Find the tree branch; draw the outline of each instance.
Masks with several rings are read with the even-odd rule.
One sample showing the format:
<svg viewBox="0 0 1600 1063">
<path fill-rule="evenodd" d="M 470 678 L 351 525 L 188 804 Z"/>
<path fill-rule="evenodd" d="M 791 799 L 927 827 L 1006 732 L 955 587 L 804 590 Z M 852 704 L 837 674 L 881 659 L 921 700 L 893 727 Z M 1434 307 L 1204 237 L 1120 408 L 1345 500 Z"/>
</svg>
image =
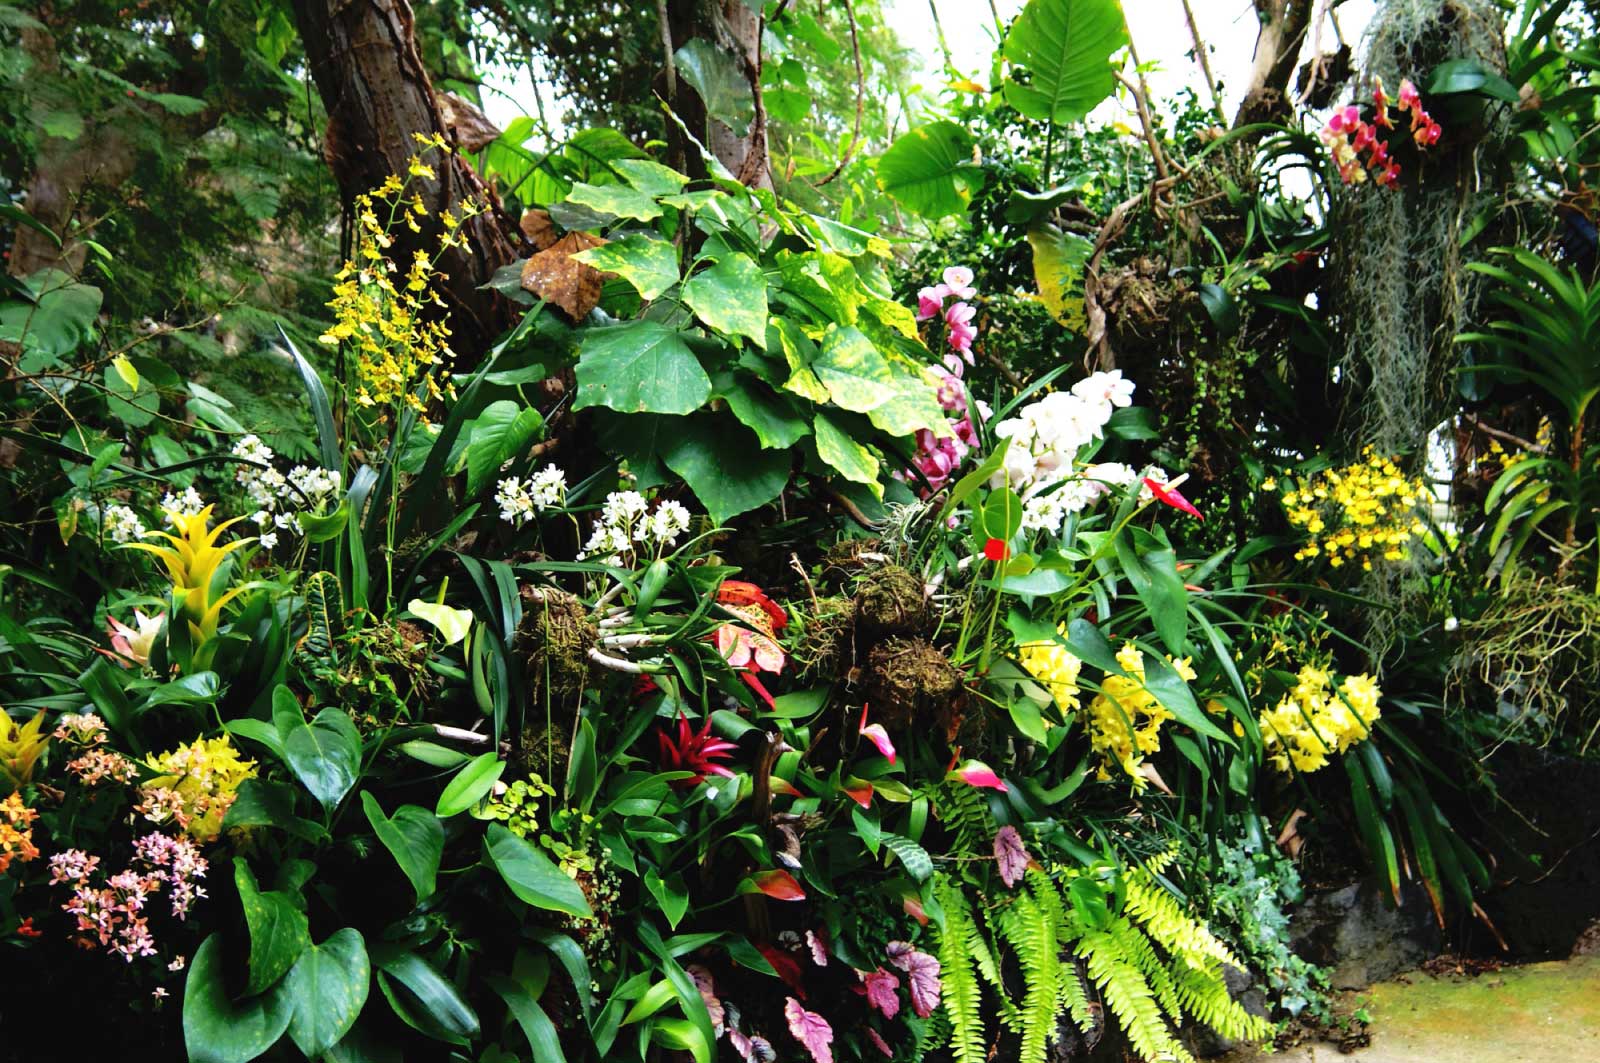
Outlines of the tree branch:
<svg viewBox="0 0 1600 1063">
<path fill-rule="evenodd" d="M 859 143 L 863 121 L 864 101 L 864 76 L 856 18 L 854 14 L 852 0 L 843 0 L 843 5 L 847 16 L 856 74 L 856 91 L 854 125 L 850 142 L 836 167 L 815 186 L 821 187 L 836 179 L 851 159 Z"/>
</svg>

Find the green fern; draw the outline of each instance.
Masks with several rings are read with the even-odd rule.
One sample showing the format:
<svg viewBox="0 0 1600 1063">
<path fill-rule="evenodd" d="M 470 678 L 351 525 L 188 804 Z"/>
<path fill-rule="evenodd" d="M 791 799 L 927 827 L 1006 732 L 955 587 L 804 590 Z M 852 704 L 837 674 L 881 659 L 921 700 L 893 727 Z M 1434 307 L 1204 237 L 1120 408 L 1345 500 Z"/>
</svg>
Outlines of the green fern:
<svg viewBox="0 0 1600 1063">
<path fill-rule="evenodd" d="M 1184 913 L 1177 898 L 1155 881 L 1149 868 L 1140 868 L 1125 876 L 1126 892 L 1124 911 L 1143 927 L 1162 948 L 1174 955 L 1208 958 L 1224 964 L 1240 965 L 1232 952 L 1201 923 Z"/>
<path fill-rule="evenodd" d="M 1131 934 L 1141 933 L 1123 918 L 1118 916 L 1110 929 L 1089 931 L 1078 940 L 1077 951 L 1085 960 L 1089 977 L 1099 989 L 1109 1009 L 1117 1018 L 1128 1041 L 1144 1060 L 1170 1059 L 1193 1063 L 1192 1056 L 1169 1034 L 1166 1018 L 1147 980 L 1128 954 L 1127 943 Z"/>
<path fill-rule="evenodd" d="M 968 939 L 975 929 L 970 909 L 961 888 L 942 876 L 939 885 L 939 899 L 945 913 L 945 923 L 939 946 L 942 986 L 942 1003 L 951 1025 L 948 1044 L 957 1063 L 983 1063 L 985 1057 L 980 988 L 975 974 Z"/>
<path fill-rule="evenodd" d="M 992 852 L 992 843 L 997 827 L 981 791 L 974 787 L 946 781 L 933 792 L 936 811 L 945 828 L 954 837 L 948 851 L 954 854 L 971 855 L 988 854 Z"/>
</svg>

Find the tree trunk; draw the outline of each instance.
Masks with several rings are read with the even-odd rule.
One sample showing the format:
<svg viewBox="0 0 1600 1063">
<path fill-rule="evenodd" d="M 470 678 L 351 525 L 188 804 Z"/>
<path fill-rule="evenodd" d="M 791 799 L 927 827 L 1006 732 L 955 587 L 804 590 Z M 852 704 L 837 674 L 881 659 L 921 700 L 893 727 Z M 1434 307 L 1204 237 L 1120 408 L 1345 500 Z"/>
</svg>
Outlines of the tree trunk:
<svg viewBox="0 0 1600 1063">
<path fill-rule="evenodd" d="M 1260 23 L 1249 85 L 1235 119 L 1235 128 L 1257 122 L 1281 120 L 1289 114 L 1289 105 L 1285 91 L 1301 50 L 1314 5 L 1314 0 L 1255 0 L 1255 8 Z"/>
<path fill-rule="evenodd" d="M 767 119 L 760 87 L 762 17 L 742 0 L 666 0 L 667 25 L 663 35 L 663 46 L 676 50 L 695 38 L 709 41 L 748 85 L 755 116 L 742 136 L 719 117 L 707 113 L 705 102 L 672 66 L 670 54 L 665 60 L 668 102 L 690 132 L 704 143 L 706 149 L 746 186 L 772 188 L 767 132 Z M 689 143 L 674 123 L 668 129 L 675 162 L 693 177 L 706 176 L 699 150 Z"/>
<path fill-rule="evenodd" d="M 413 14 L 407 0 L 294 0 L 293 6 L 314 79 L 329 116 L 324 150 L 346 205 L 393 174 L 406 175 L 409 159 L 419 151 L 415 135 L 443 135 L 447 143 L 460 147 L 460 137 L 433 86 L 415 42 Z M 437 178 L 412 178 L 412 186 L 428 206 L 434 221 L 417 235 L 400 226 L 392 253 L 401 264 L 409 263 L 414 250 L 435 251 L 440 234 L 438 215 L 471 199 L 487 202 L 492 208 L 465 223 L 466 248 L 452 247 L 440 258 L 458 371 L 469 368 L 516 318 L 515 307 L 494 291 L 483 289 L 497 269 L 517 259 L 516 223 L 505 216 L 495 195 L 459 155 L 430 160 Z"/>
</svg>

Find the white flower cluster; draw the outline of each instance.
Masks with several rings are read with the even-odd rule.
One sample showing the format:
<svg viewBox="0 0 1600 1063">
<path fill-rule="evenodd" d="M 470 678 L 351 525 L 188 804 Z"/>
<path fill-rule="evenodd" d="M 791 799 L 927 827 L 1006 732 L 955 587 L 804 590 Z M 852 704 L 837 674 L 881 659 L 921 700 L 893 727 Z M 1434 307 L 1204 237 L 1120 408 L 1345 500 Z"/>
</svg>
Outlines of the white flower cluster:
<svg viewBox="0 0 1600 1063">
<path fill-rule="evenodd" d="M 102 516 L 102 527 L 105 537 L 118 544 L 123 544 L 139 540 L 146 534 L 146 529 L 137 514 L 129 507 L 119 504 L 112 504 L 104 509 Z"/>
<path fill-rule="evenodd" d="M 234 477 L 257 508 L 251 519 L 263 530 L 258 539 L 262 547 L 270 550 L 279 543 L 279 531 L 301 534 L 299 511 L 316 511 L 336 498 L 342 487 L 342 475 L 338 471 L 297 464 L 286 476 L 271 465 L 276 455 L 260 438 L 252 434 L 241 438 L 232 449 L 233 455 L 261 465 L 240 465 Z"/>
<path fill-rule="evenodd" d="M 673 545 L 690 524 L 690 514 L 682 504 L 670 500 L 662 502 L 651 513 L 644 497 L 636 491 L 618 491 L 608 495 L 602 507 L 601 514 L 583 551 L 584 556 L 611 565 L 620 564 L 624 554 L 635 552 L 635 544 L 644 544 L 659 548 Z"/>
<path fill-rule="evenodd" d="M 1022 526 L 1029 530 L 1058 531 L 1069 515 L 1083 510 L 1113 489 L 1133 482 L 1139 476 L 1131 467 L 1118 463 L 1079 466 L 1076 461 L 1081 450 L 1099 438 L 1116 408 L 1130 406 L 1135 385 L 1117 370 L 1092 374 L 1067 391 L 1052 393 L 1018 411 L 1017 415 L 994 426 L 995 437 L 1010 440 L 1001 468 L 990 479 L 991 488 L 1010 487 L 1024 499 Z"/>
<path fill-rule="evenodd" d="M 520 528 L 537 513 L 562 503 L 567 489 L 565 472 L 556 466 L 546 466 L 526 481 L 513 477 L 499 480 L 495 500 L 500 509 L 501 519 Z"/>
<path fill-rule="evenodd" d="M 205 502 L 193 486 L 188 486 L 179 496 L 170 492 L 165 494 L 160 506 L 167 523 L 172 524 L 174 515 L 192 516 L 200 512 L 205 506 Z"/>
</svg>

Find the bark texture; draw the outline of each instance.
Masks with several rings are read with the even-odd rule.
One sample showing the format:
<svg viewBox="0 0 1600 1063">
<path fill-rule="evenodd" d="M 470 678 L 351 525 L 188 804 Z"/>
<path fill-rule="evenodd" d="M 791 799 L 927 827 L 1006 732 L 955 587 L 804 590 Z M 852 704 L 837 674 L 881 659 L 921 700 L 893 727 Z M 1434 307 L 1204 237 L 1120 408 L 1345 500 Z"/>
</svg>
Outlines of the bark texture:
<svg viewBox="0 0 1600 1063">
<path fill-rule="evenodd" d="M 418 151 L 415 134 L 440 134 L 451 144 L 463 148 L 481 137 L 482 129 L 459 128 L 459 108 L 436 92 L 416 46 L 413 13 L 406 0 L 294 0 L 295 14 L 315 82 L 329 116 L 324 151 L 346 204 L 393 173 L 405 174 L 410 157 Z M 451 248 L 441 260 L 458 371 L 469 368 L 515 319 L 517 309 L 496 292 L 483 289 L 497 269 L 517 259 L 519 235 L 514 221 L 506 217 L 493 193 L 458 156 L 431 160 L 438 177 L 415 179 L 412 186 L 421 194 L 435 221 L 419 235 L 400 228 L 393 251 L 398 261 L 409 262 L 415 249 L 431 251 L 439 245 L 438 215 L 471 199 L 489 202 L 492 208 L 466 222 L 467 248 Z"/>
<path fill-rule="evenodd" d="M 1313 0 L 1254 0 L 1259 28 L 1249 85 L 1235 118 L 1235 127 L 1257 122 L 1272 121 L 1287 116 L 1290 110 L 1286 89 L 1302 47 L 1315 4 Z"/>
<path fill-rule="evenodd" d="M 772 188 L 767 131 L 767 119 L 760 87 L 762 17 L 742 0 L 667 0 L 665 7 L 667 21 L 662 44 L 674 51 L 693 39 L 707 40 L 729 59 L 748 85 L 754 107 L 754 118 L 743 136 L 715 116 L 708 116 L 704 102 L 668 64 L 664 78 L 670 103 L 686 127 L 704 142 L 706 149 L 746 186 Z M 674 124 L 668 130 L 676 161 L 692 176 L 703 177 L 705 169 L 698 150 L 686 141 Z"/>
</svg>

